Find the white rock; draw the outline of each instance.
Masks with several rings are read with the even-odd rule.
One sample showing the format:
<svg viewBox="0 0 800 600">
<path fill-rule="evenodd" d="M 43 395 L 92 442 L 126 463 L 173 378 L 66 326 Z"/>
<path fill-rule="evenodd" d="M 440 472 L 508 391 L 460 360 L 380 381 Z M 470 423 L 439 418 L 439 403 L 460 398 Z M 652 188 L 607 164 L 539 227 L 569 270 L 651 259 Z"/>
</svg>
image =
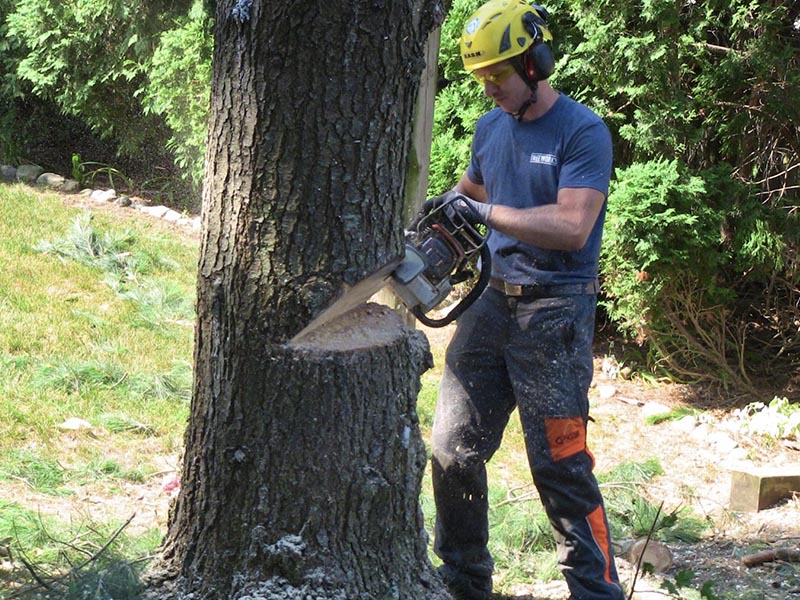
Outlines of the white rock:
<svg viewBox="0 0 800 600">
<path fill-rule="evenodd" d="M 733 439 L 726 433 L 722 431 L 713 431 L 707 438 L 709 443 L 713 444 L 718 451 L 722 453 L 729 453 L 738 446 L 738 442 Z"/>
<path fill-rule="evenodd" d="M 170 209 L 164 206 L 140 206 L 139 210 L 144 213 L 157 218 L 163 218 L 164 216 Z"/>
<path fill-rule="evenodd" d="M 97 202 L 108 202 L 112 201 L 116 198 L 117 194 L 114 189 L 102 190 L 98 190 L 91 191 L 90 199 Z"/>
<path fill-rule="evenodd" d="M 166 221 L 173 223 L 177 223 L 182 217 L 182 215 L 176 211 L 169 209 L 164 214 L 161 218 Z"/>
<path fill-rule="evenodd" d="M 688 433 L 694 430 L 697 425 L 697 421 L 693 415 L 688 415 L 673 422 L 672 427 L 679 432 Z"/>
<path fill-rule="evenodd" d="M 598 394 L 601 399 L 609 399 L 616 395 L 617 391 L 616 387 L 612 385 L 606 384 L 598 385 L 597 388 Z"/>
<path fill-rule="evenodd" d="M 68 419 L 62 423 L 58 426 L 60 429 L 67 430 L 76 430 L 87 429 L 91 428 L 91 424 L 85 420 L 78 418 L 74 417 Z"/>
</svg>

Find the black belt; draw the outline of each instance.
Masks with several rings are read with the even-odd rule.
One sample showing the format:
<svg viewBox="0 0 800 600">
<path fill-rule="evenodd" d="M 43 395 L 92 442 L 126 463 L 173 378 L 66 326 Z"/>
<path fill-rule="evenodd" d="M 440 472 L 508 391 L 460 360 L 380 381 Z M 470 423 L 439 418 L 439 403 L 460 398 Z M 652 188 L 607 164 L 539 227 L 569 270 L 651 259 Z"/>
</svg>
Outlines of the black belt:
<svg viewBox="0 0 800 600">
<path fill-rule="evenodd" d="M 494 288 L 511 297 L 525 297 L 540 298 L 564 296 L 576 295 L 597 294 L 599 291 L 599 284 L 597 280 L 585 283 L 553 285 L 524 285 L 512 284 L 498 278 L 492 277 L 489 284 Z"/>
</svg>

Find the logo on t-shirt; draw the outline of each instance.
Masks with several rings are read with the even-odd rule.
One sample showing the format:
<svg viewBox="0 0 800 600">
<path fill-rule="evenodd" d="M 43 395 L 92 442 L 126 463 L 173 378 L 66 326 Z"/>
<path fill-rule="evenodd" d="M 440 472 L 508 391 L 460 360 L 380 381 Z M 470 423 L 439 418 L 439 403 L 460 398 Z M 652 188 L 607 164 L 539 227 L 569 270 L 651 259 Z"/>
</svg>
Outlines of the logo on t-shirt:
<svg viewBox="0 0 800 600">
<path fill-rule="evenodd" d="M 537 164 L 553 166 L 557 165 L 557 156 L 550 154 L 546 154 L 532 153 L 529 162 L 532 164 Z"/>
</svg>

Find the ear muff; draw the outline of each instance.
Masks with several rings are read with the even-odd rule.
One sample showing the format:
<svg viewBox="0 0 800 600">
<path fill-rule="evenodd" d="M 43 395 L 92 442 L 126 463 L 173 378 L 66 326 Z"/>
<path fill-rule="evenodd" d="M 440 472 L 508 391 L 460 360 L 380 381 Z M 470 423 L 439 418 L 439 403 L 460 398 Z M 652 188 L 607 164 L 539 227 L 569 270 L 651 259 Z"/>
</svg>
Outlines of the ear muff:
<svg viewBox="0 0 800 600">
<path fill-rule="evenodd" d="M 534 82 L 546 79 L 553 73 L 555 65 L 554 56 L 544 37 L 543 28 L 546 29 L 546 22 L 534 12 L 529 12 L 523 15 L 523 25 L 532 38 L 534 43 L 525 51 L 523 58 L 524 71 L 529 81 Z"/>
<path fill-rule="evenodd" d="M 529 79 L 539 81 L 544 80 L 550 77 L 554 71 L 555 63 L 553 53 L 547 44 L 543 42 L 537 42 L 526 51 L 525 62 L 525 66 Z"/>
</svg>

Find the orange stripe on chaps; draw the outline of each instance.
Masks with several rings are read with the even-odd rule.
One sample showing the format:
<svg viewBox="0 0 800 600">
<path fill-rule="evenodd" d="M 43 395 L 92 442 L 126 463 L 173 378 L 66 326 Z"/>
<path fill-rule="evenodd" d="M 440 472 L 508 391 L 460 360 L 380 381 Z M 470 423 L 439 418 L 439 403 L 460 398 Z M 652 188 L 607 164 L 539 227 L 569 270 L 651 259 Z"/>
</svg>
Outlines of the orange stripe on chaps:
<svg viewBox="0 0 800 600">
<path fill-rule="evenodd" d="M 567 458 L 587 449 L 586 446 L 586 427 L 583 419 L 579 417 L 573 418 L 555 418 L 545 419 L 545 424 L 546 434 L 551 455 L 554 461 L 558 461 Z"/>
<path fill-rule="evenodd" d="M 604 513 L 602 506 L 598 506 L 593 512 L 589 514 L 586 518 L 596 543 L 603 554 L 605 561 L 605 567 L 604 578 L 609 583 L 617 583 L 612 580 L 610 571 L 611 557 L 609 543 L 609 536 Z"/>
</svg>

